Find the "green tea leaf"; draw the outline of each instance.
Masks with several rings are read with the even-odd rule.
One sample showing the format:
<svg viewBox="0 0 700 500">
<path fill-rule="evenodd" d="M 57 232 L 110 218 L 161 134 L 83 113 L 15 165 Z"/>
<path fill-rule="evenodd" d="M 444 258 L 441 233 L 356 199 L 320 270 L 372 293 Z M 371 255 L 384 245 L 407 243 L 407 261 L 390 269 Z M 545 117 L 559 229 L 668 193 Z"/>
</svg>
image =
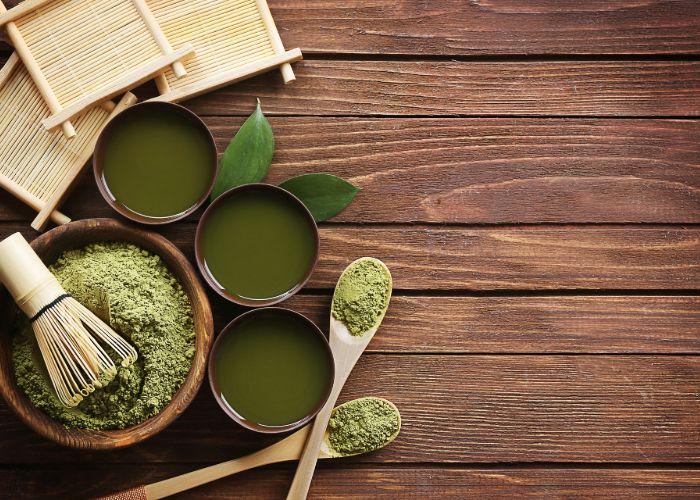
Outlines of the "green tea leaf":
<svg viewBox="0 0 700 500">
<path fill-rule="evenodd" d="M 360 189 L 340 178 L 326 173 L 313 173 L 297 176 L 289 179 L 280 184 L 280 186 L 298 197 L 306 206 L 317 221 L 322 221 L 330 218 L 340 213 L 354 198 Z"/>
<path fill-rule="evenodd" d="M 270 124 L 262 112 L 258 98 L 256 110 L 251 114 L 238 131 L 226 149 L 222 157 L 220 167 L 211 196 L 212 201 L 229 189 L 240 185 L 262 181 L 266 177 L 274 152 L 274 137 Z"/>
</svg>

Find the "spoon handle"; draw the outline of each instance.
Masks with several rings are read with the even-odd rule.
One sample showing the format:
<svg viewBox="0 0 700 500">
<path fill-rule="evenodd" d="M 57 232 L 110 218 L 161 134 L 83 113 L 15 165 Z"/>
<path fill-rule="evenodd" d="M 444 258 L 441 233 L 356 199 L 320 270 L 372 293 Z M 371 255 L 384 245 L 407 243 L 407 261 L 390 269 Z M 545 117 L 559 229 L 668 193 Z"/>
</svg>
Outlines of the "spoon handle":
<svg viewBox="0 0 700 500">
<path fill-rule="evenodd" d="M 288 437 L 264 449 L 246 456 L 197 470 L 147 485 L 137 487 L 100 498 L 100 500 L 155 500 L 167 497 L 240 472 L 261 466 L 295 459 L 299 457 L 309 430 L 308 425 Z M 323 454 L 321 458 L 325 458 L 329 455 Z"/>
<path fill-rule="evenodd" d="M 314 473 L 318 458 L 319 452 L 331 413 L 336 401 L 343 386 L 346 376 L 340 384 L 337 379 L 327 402 L 316 416 L 302 454 L 291 486 L 287 496 L 287 500 L 302 500 L 306 499 Z"/>
<path fill-rule="evenodd" d="M 323 438 L 334 406 L 354 366 L 371 338 L 371 334 L 362 344 L 356 344 L 350 348 L 341 341 L 335 327 L 336 323 L 331 321 L 330 343 L 335 359 L 335 377 L 332 390 L 326 404 L 316 416 L 299 463 L 291 486 L 287 496 L 287 500 L 305 500 L 311 484 Z"/>
</svg>

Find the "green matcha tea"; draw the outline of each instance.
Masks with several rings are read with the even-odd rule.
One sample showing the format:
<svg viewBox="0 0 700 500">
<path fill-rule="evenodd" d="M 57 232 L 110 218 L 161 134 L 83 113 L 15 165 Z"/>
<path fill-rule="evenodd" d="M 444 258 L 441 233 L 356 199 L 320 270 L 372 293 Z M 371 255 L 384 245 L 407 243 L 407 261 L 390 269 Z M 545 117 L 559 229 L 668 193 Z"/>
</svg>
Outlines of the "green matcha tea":
<svg viewBox="0 0 700 500">
<path fill-rule="evenodd" d="M 253 301 L 261 301 L 282 297 L 304 282 L 315 260 L 317 246 L 314 223 L 292 197 L 271 188 L 252 186 L 231 193 L 210 208 L 210 213 L 202 228 L 200 251 L 207 269 L 218 285 L 232 296 Z"/>
<path fill-rule="evenodd" d="M 328 355 L 327 345 L 313 325 L 303 318 L 293 313 L 274 309 L 263 309 L 252 312 L 223 337 L 215 358 L 216 376 L 221 396 L 233 411 L 245 420 L 264 426 L 282 426 L 297 422 L 310 414 L 322 402 L 332 383 L 332 362 Z"/>
<path fill-rule="evenodd" d="M 177 111 L 153 107 L 144 107 L 133 111 L 127 118 L 113 122 L 103 150 L 103 179 L 114 200 L 137 214 L 152 217 L 167 217 L 181 214 L 194 206 L 207 193 L 216 169 L 212 151 L 211 138 L 207 131 Z"/>
</svg>

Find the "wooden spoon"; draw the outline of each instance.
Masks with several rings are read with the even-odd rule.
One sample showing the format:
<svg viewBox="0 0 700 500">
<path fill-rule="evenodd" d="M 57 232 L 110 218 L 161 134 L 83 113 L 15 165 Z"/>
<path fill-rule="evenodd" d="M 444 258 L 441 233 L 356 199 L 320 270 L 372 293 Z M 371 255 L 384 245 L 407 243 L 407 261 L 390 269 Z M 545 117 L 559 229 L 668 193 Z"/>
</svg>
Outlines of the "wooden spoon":
<svg viewBox="0 0 700 500">
<path fill-rule="evenodd" d="M 287 500 L 304 500 L 308 493 L 322 444 L 325 431 L 334 405 L 347 379 L 358 360 L 375 334 L 383 319 L 386 312 L 386 308 L 372 327 L 360 335 L 352 335 L 345 324 L 335 318 L 331 313 L 329 342 L 335 361 L 335 381 L 330 395 L 325 405 L 316 416 L 293 481 L 287 496 Z M 385 264 L 378 259 L 363 257 L 350 264 L 344 271 L 339 280 L 340 282 L 345 274 L 357 264 L 366 260 L 371 260 L 381 265 L 384 269 L 389 278 L 389 299 L 392 291 L 391 275 Z"/>
<path fill-rule="evenodd" d="M 264 449 L 246 456 L 204 468 L 144 486 L 140 486 L 104 497 L 103 500 L 154 500 L 164 498 L 237 473 L 257 467 L 275 463 L 298 459 L 301 455 L 311 427 L 311 423 L 286 438 Z M 326 429 L 318 455 L 319 459 L 339 458 L 358 455 L 361 453 L 341 454 L 334 450 L 330 444 Z M 392 442 L 399 435 L 401 421 L 398 409 L 390 402 L 381 398 L 359 398 L 362 399 L 380 399 L 393 407 L 399 418 L 399 425 L 395 434 L 382 444 L 381 449 Z M 337 409 L 359 400 L 354 400 L 340 405 Z"/>
</svg>

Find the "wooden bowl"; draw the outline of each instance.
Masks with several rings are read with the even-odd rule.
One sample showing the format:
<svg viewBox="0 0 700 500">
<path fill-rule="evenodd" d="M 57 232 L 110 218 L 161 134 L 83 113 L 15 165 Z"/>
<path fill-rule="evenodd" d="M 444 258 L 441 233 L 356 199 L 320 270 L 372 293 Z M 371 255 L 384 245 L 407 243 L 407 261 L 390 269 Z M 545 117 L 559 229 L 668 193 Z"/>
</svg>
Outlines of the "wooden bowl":
<svg viewBox="0 0 700 500">
<path fill-rule="evenodd" d="M 174 245 L 162 236 L 122 224 L 112 219 L 90 219 L 70 223 L 45 232 L 30 244 L 45 263 L 50 264 L 64 251 L 83 247 L 91 243 L 103 241 L 112 241 L 132 243 L 160 256 L 173 274 L 178 278 L 192 305 L 196 335 L 195 353 L 189 373 L 183 384 L 171 401 L 160 413 L 136 426 L 121 430 L 109 431 L 93 431 L 67 428 L 61 423 L 52 419 L 33 406 L 16 384 L 12 368 L 11 352 L 12 334 L 9 327 L 15 306 L 7 292 L 0 293 L 0 373 L 0 393 L 10 407 L 25 424 L 43 436 L 65 446 L 84 449 L 113 449 L 133 445 L 153 436 L 171 424 L 189 405 L 201 386 L 207 365 L 207 357 L 213 338 L 213 318 L 206 293 L 189 261 Z"/>
</svg>

